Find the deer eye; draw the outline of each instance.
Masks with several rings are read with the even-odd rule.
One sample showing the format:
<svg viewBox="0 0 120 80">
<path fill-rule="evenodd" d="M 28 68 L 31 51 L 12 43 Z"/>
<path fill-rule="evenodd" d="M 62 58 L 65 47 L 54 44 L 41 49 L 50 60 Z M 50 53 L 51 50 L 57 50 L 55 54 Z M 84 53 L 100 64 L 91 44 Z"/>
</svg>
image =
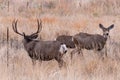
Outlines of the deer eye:
<svg viewBox="0 0 120 80">
<path fill-rule="evenodd" d="M 106 35 L 109 35 L 107 32 Z"/>
</svg>

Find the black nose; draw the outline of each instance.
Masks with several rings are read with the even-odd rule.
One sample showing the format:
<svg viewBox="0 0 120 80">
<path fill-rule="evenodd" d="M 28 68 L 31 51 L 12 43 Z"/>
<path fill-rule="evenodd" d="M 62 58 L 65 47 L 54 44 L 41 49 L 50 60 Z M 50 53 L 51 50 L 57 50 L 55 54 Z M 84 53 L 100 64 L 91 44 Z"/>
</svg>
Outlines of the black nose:
<svg viewBox="0 0 120 80">
<path fill-rule="evenodd" d="M 66 49 L 64 53 L 67 53 L 67 51 Z"/>
<path fill-rule="evenodd" d="M 107 36 L 110 34 L 106 33 Z"/>
</svg>

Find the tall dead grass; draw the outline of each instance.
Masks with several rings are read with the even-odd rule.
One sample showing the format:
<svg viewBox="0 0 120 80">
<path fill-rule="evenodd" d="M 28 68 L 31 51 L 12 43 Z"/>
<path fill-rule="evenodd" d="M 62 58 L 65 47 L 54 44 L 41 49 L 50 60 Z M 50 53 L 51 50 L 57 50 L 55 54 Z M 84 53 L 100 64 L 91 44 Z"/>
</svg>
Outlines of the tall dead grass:
<svg viewBox="0 0 120 80">
<path fill-rule="evenodd" d="M 6 17 L 1 17 L 0 21 L 1 25 L 0 29 L 1 39 L 5 43 L 1 42 L 0 47 L 1 45 L 0 52 L 0 74 L 1 80 L 28 80 L 57 80 L 55 79 L 64 80 L 81 80 L 79 79 L 86 80 L 109 80 L 107 79 L 114 80 L 119 80 L 120 78 L 120 72 L 119 74 L 120 68 L 120 62 L 119 64 L 120 59 L 119 50 L 120 52 L 120 47 L 119 34 L 116 33 L 118 33 L 120 29 L 119 24 L 119 18 L 114 17 L 110 16 L 105 16 L 98 18 L 90 16 L 77 15 L 69 17 L 65 17 L 50 15 L 45 15 L 47 16 L 42 16 L 41 18 L 43 22 L 43 26 L 42 30 L 40 34 L 43 40 L 53 40 L 57 37 L 58 33 L 59 35 L 64 34 L 73 35 L 79 32 L 98 33 L 102 34 L 102 31 L 99 29 L 98 24 L 101 23 L 106 27 L 114 23 L 115 24 L 115 28 L 110 32 L 111 38 L 111 39 L 108 44 L 108 58 L 107 58 L 103 61 L 98 59 L 96 53 L 92 51 L 83 50 L 84 55 L 84 59 L 79 55 L 75 54 L 72 61 L 71 62 L 70 55 L 71 50 L 70 49 L 64 57 L 64 59 L 67 64 L 67 66 L 62 68 L 63 69 L 59 69 L 57 62 L 54 60 L 42 63 L 40 67 L 39 62 L 34 66 L 32 66 L 32 62 L 24 48 L 22 44 L 22 37 L 14 33 L 12 29 L 11 23 L 14 18 L 12 17 L 4 18 Z M 37 23 L 35 18 L 19 18 L 18 27 L 19 32 L 23 32 L 23 30 L 26 34 L 30 34 L 35 31 L 36 31 L 37 27 Z M 6 42 L 6 27 L 9 27 L 10 31 L 10 41 L 11 39 L 9 46 L 9 65 L 7 68 L 7 61 L 6 57 L 7 53 Z M 13 46 L 11 48 L 11 42 Z M 2 37 L 4 37 L 4 41 L 3 38 Z"/>
<path fill-rule="evenodd" d="M 120 62 L 119 64 L 120 58 L 120 35 L 119 33 L 120 29 L 119 24 L 120 18 L 119 14 L 120 4 L 119 0 L 57 0 L 59 1 L 53 0 L 42 0 L 38 1 L 38 0 L 27 1 L 21 0 L 22 1 L 16 0 L 11 0 L 10 3 L 9 8 L 9 12 L 8 10 L 8 6 L 7 4 L 8 0 L 3 0 L 1 1 L 0 2 L 0 80 L 120 80 Z M 106 27 L 107 27 L 112 24 L 116 24 L 115 25 L 114 29 L 110 32 L 111 37 L 109 41 L 107 46 L 108 56 L 104 61 L 98 59 L 97 53 L 93 51 L 91 51 L 83 50 L 84 56 L 84 58 L 77 54 L 75 54 L 72 61 L 71 62 L 70 56 L 70 52 L 73 51 L 69 49 L 67 53 L 63 58 L 67 64 L 66 68 L 65 66 L 61 69 L 59 69 L 57 62 L 53 60 L 47 62 L 43 62 L 40 66 L 38 61 L 35 66 L 32 66 L 32 63 L 30 58 L 27 53 L 24 49 L 22 42 L 22 37 L 13 32 L 11 23 L 14 19 L 18 19 L 18 28 L 19 32 L 24 32 L 29 35 L 30 34 L 37 30 L 37 25 L 36 18 L 41 18 L 42 22 L 42 30 L 40 34 L 39 35 L 39 39 L 41 36 L 42 40 L 55 40 L 55 38 L 59 35 L 65 34 L 70 35 L 74 35 L 79 32 L 86 32 L 94 34 L 102 34 L 102 31 L 101 31 L 98 26 L 100 22 L 101 23 Z M 9 43 L 9 65 L 7 68 L 7 48 L 6 39 L 7 39 L 6 35 L 7 26 L 9 29 L 9 38 L 10 36 Z"/>
<path fill-rule="evenodd" d="M 11 16 L 9 15 L 16 16 L 21 16 L 28 17 L 33 16 L 38 17 L 44 14 L 52 14 L 64 16 L 69 15 L 80 14 L 92 15 L 96 17 L 102 16 L 105 15 L 119 15 L 120 13 L 120 1 L 118 0 L 74 0 L 76 1 L 72 0 L 44 0 L 45 1 L 41 0 L 37 0 L 29 1 L 31 0 L 25 1 L 21 0 L 23 1 L 10 0 L 12 1 L 7 0 L 3 1 L 3 0 L 0 3 L 0 14 L 3 16 Z M 9 1 L 9 6 L 8 4 Z"/>
</svg>

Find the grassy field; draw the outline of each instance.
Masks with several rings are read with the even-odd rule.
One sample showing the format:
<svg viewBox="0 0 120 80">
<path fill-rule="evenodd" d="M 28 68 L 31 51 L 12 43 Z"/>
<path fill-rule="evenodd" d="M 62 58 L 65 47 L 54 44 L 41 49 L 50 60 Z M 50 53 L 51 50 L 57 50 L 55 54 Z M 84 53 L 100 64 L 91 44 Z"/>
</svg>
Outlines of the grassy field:
<svg viewBox="0 0 120 80">
<path fill-rule="evenodd" d="M 21 1 L 14 0 L 8 1 L 10 0 L 0 0 L 0 80 L 120 80 L 120 36 L 119 32 L 120 30 L 120 1 L 118 0 L 75 0 L 77 1 L 71 0 L 31 0 L 33 1 L 26 0 L 28 1 L 20 0 Z M 111 38 L 108 40 L 107 45 L 108 56 L 104 61 L 100 60 L 99 59 L 97 55 L 94 51 L 83 50 L 84 56 L 84 58 L 77 54 L 74 55 L 73 60 L 70 59 L 70 55 L 71 49 L 69 49 L 67 53 L 63 58 L 67 65 L 60 69 L 59 70 L 58 63 L 54 60 L 49 61 L 47 62 L 43 62 L 40 66 L 38 61 L 34 67 L 32 64 L 32 62 L 26 51 L 24 49 L 22 42 L 23 37 L 20 36 L 15 33 L 12 29 L 12 22 L 14 19 L 18 19 L 18 30 L 21 32 L 25 32 L 26 34 L 30 34 L 36 31 L 37 27 L 37 22 L 36 20 L 37 18 L 42 20 L 42 30 L 40 34 L 39 35 L 39 39 L 40 37 L 44 40 L 55 40 L 58 35 L 63 35 L 61 34 L 70 35 L 74 35 L 79 32 L 85 32 L 95 34 L 102 34 L 102 30 L 98 27 L 100 23 L 107 27 L 113 24 L 115 25 L 114 29 L 111 30 L 110 33 Z M 7 26 L 9 29 L 9 44 L 7 44 Z M 7 62 L 7 59 L 7 51 L 9 51 L 9 58 Z M 7 65 L 8 62 L 8 67 Z"/>
</svg>

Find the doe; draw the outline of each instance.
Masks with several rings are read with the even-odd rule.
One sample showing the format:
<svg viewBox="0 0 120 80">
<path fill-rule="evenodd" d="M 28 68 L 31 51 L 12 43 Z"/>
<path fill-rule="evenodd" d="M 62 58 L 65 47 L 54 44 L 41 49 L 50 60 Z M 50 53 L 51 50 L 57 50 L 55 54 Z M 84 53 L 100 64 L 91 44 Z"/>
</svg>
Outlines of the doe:
<svg viewBox="0 0 120 80">
<path fill-rule="evenodd" d="M 75 43 L 76 49 L 71 52 L 71 59 L 73 55 L 76 51 L 80 54 L 80 52 L 82 56 L 83 55 L 82 50 L 82 49 L 93 50 L 94 49 L 96 51 L 100 51 L 105 47 L 106 43 L 107 40 L 109 36 L 109 32 L 114 26 L 114 24 L 113 24 L 107 28 L 106 28 L 101 24 L 99 24 L 99 26 L 102 30 L 103 31 L 103 35 L 97 34 L 90 34 L 81 32 L 73 36 L 73 42 Z M 107 52 L 105 49 L 105 53 L 104 53 L 107 58 Z"/>
</svg>

